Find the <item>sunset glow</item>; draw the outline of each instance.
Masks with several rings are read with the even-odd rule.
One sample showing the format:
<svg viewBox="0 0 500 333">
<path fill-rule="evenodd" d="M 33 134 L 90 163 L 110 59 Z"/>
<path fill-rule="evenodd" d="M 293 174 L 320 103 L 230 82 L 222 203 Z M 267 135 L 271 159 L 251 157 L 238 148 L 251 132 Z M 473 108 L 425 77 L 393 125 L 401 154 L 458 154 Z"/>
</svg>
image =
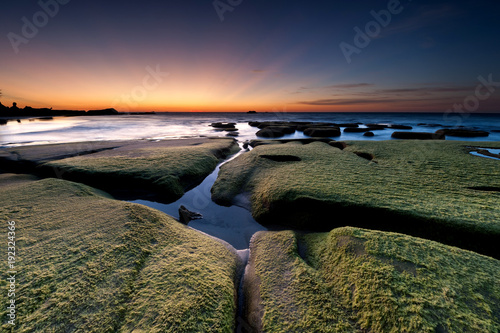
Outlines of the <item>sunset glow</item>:
<svg viewBox="0 0 500 333">
<path fill-rule="evenodd" d="M 312 5 L 304 1 L 284 2 L 243 1 L 240 5 L 225 13 L 223 22 L 210 1 L 205 3 L 153 2 L 120 2 L 120 6 L 94 1 L 61 3 L 48 0 L 42 3 L 57 5 L 57 13 L 41 24 L 34 38 L 26 38 L 26 43 L 12 44 L 12 33 L 23 38 L 24 18 L 33 24 L 37 13 L 45 10 L 36 1 L 8 4 L 1 14 L 0 29 L 6 38 L 1 38 L 0 71 L 1 102 L 9 107 L 15 101 L 21 107 L 25 106 L 83 110 L 113 107 L 121 111 L 319 111 L 424 111 L 443 112 L 473 95 L 480 82 L 477 78 L 492 75 L 493 82 L 500 82 L 500 47 L 496 40 L 498 4 L 480 5 L 423 1 L 399 4 L 400 11 L 392 16 L 388 24 L 373 32 L 365 46 L 356 48 L 356 27 L 364 28 L 375 21 L 372 11 L 379 13 L 390 10 L 386 1 L 333 4 L 324 0 Z M 500 87 L 495 90 L 474 109 L 478 112 L 500 111 Z M 358 50 L 346 56 L 341 43 L 352 45 Z"/>
</svg>

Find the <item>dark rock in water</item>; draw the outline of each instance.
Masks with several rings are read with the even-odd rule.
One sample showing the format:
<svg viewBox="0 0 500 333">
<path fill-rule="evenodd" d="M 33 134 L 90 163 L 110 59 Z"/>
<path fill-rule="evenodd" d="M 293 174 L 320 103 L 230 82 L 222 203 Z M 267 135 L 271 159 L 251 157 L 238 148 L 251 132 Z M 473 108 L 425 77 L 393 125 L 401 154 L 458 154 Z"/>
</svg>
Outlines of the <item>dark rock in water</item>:
<svg viewBox="0 0 500 333">
<path fill-rule="evenodd" d="M 239 133 L 236 131 L 230 131 L 232 132 L 228 132 L 226 135 L 226 136 L 231 137 L 235 137 L 239 136 Z"/>
<path fill-rule="evenodd" d="M 336 137 L 341 135 L 341 133 L 340 128 L 336 127 L 311 127 L 304 130 L 304 135 L 312 137 Z"/>
<path fill-rule="evenodd" d="M 215 122 L 217 123 L 213 123 L 209 126 L 215 127 L 213 128 L 226 129 L 231 129 L 235 128 L 236 123 L 227 123 Z"/>
<path fill-rule="evenodd" d="M 291 134 L 295 132 L 295 129 L 291 127 L 283 126 L 267 126 L 269 127 L 265 127 L 257 132 L 256 135 L 257 137 L 272 138 L 276 138 L 284 136 L 286 134 Z"/>
<path fill-rule="evenodd" d="M 256 111 L 252 110 L 247 112 L 249 114 L 254 114 L 258 112 Z"/>
<path fill-rule="evenodd" d="M 248 122 L 248 125 L 253 127 L 257 127 L 259 126 L 261 122 L 257 121 L 252 121 Z"/>
<path fill-rule="evenodd" d="M 410 130 L 414 128 L 412 126 L 402 125 L 392 124 L 388 126 L 389 128 L 394 129 Z"/>
<path fill-rule="evenodd" d="M 391 137 L 393 138 L 400 139 L 405 139 L 426 140 L 444 140 L 446 135 L 442 134 L 435 133 L 419 132 L 401 132 L 397 131 L 392 133 Z"/>
<path fill-rule="evenodd" d="M 6 125 L 8 122 L 8 120 L 4 119 L 0 119 L 0 125 Z"/>
<path fill-rule="evenodd" d="M 436 130 L 436 134 L 440 134 L 448 136 L 459 137 L 485 137 L 489 136 L 489 132 L 479 130 L 459 129 L 441 129 L 437 131 Z"/>
<path fill-rule="evenodd" d="M 337 127 L 336 124 L 332 123 L 324 122 L 319 122 L 313 123 L 315 122 L 311 122 L 309 123 L 305 123 L 297 124 L 297 130 L 300 131 L 304 131 L 309 128 L 318 127 Z"/>
<path fill-rule="evenodd" d="M 374 133 L 370 131 L 366 132 L 362 135 L 364 136 L 369 137 L 374 137 Z"/>
<path fill-rule="evenodd" d="M 347 146 L 348 145 L 344 142 L 338 141 L 332 141 L 328 143 L 330 144 L 329 145 L 333 147 L 337 148 L 341 150 L 345 149 Z"/>
<path fill-rule="evenodd" d="M 358 128 L 360 127 L 355 128 L 351 127 L 348 127 L 344 129 L 345 134 L 346 133 L 361 133 L 365 132 L 370 131 L 370 128 Z"/>
<path fill-rule="evenodd" d="M 265 140 L 251 140 L 248 145 L 254 148 L 261 145 L 278 144 L 283 144 L 293 142 L 299 143 L 305 145 L 315 142 L 319 142 L 330 143 L 332 140 L 328 138 L 302 138 L 298 139 L 287 139 Z"/>
<path fill-rule="evenodd" d="M 297 156 L 291 155 L 260 155 L 259 157 L 271 160 L 277 162 L 284 162 L 297 161 L 301 161 L 301 158 Z"/>
<path fill-rule="evenodd" d="M 203 217 L 200 213 L 189 211 L 185 206 L 181 205 L 179 208 L 179 222 L 180 222 L 186 225 L 192 220 L 199 219 L 203 218 Z"/>
<path fill-rule="evenodd" d="M 249 142 L 247 141 L 245 141 L 242 146 L 243 149 L 248 150 L 249 146 Z"/>
</svg>

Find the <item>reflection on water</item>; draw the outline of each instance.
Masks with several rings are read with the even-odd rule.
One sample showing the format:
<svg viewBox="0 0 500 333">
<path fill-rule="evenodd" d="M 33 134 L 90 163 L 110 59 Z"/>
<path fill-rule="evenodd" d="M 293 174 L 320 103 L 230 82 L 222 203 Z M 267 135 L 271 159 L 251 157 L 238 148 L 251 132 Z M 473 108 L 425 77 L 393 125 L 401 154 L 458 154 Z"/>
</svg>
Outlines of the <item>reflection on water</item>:
<svg viewBox="0 0 500 333">
<path fill-rule="evenodd" d="M 237 250 L 248 248 L 250 240 L 253 234 L 260 230 L 268 230 L 256 222 L 249 211 L 241 207 L 236 206 L 226 207 L 218 205 L 211 200 L 211 195 L 210 191 L 217 177 L 220 168 L 220 164 L 200 185 L 189 191 L 179 200 L 170 204 L 165 204 L 143 200 L 137 200 L 131 202 L 142 204 L 161 211 L 176 218 L 179 218 L 178 208 L 183 204 L 188 210 L 201 213 L 204 218 L 191 221 L 188 225 L 193 228 L 204 232 L 210 235 L 221 239 L 229 243 Z M 222 164 L 226 163 L 244 152 L 240 152 Z"/>
<path fill-rule="evenodd" d="M 470 153 L 473 155 L 481 157 L 483 157 L 498 160 L 500 160 L 500 158 L 492 156 L 486 155 L 478 151 L 471 151 Z M 477 148 L 475 149 L 482 150 L 483 150 L 495 155 L 500 156 L 500 149 L 482 148 Z"/>
</svg>

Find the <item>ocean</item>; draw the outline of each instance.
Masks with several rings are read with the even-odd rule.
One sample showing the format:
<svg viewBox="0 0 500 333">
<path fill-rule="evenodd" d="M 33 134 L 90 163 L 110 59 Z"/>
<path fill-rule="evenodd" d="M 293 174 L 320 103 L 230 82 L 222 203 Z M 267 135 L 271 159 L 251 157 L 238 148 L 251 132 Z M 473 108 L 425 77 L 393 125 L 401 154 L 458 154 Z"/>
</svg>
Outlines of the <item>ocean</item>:
<svg viewBox="0 0 500 333">
<path fill-rule="evenodd" d="M 166 113 L 135 115 L 57 117 L 50 119 L 13 119 L 0 127 L 0 147 L 53 143 L 100 140 L 161 139 L 169 139 L 210 136 L 225 136 L 226 132 L 216 131 L 210 124 L 216 122 L 234 122 L 238 130 L 236 138 L 241 141 L 256 139 L 257 128 L 248 125 L 248 121 L 284 121 L 376 124 L 394 124 L 411 126 L 415 132 L 434 132 L 439 129 L 462 127 L 490 132 L 489 137 L 466 138 L 446 137 L 451 140 L 488 141 L 500 141 L 500 114 L 417 113 L 306 113 L 276 112 L 249 114 L 245 113 L 184 113 L 170 112 Z M 339 140 L 391 140 L 392 128 L 374 132 L 375 137 L 366 137 L 359 133 L 345 133 L 332 139 Z M 302 131 L 284 136 L 283 138 L 304 138 Z"/>
</svg>

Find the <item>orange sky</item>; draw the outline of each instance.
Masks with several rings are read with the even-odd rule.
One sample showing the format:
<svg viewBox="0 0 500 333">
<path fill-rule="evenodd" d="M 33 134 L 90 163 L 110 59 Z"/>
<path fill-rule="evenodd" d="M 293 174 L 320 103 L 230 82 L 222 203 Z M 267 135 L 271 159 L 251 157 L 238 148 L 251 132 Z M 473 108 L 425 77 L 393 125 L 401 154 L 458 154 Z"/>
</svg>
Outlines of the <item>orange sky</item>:
<svg viewBox="0 0 500 333">
<path fill-rule="evenodd" d="M 210 3 L 160 2 L 146 6 L 136 2 L 122 2 L 119 7 L 110 2 L 72 2 L 60 7 L 57 15 L 16 51 L 7 38 L 0 39 L 0 76 L 1 102 L 9 107 L 15 101 L 21 106 L 84 110 L 114 107 L 120 111 L 288 111 L 418 111 L 443 112 L 473 96 L 479 83 L 478 77 L 492 75 L 495 82 L 500 81 L 498 66 L 499 44 L 490 42 L 496 37 L 494 28 L 481 29 L 483 22 L 499 25 L 495 10 L 473 5 L 453 4 L 423 0 L 408 7 L 384 29 L 348 61 L 339 45 L 343 42 L 355 43 L 354 28 L 371 21 L 370 10 L 375 9 L 373 2 L 345 3 L 322 2 L 312 6 L 299 2 L 248 2 L 227 13 L 227 18 L 222 22 Z M 37 3 L 12 2 L 3 8 L 0 30 L 4 32 L 22 34 L 23 24 L 22 17 L 31 17 L 42 9 Z M 474 108 L 473 112 L 500 112 L 500 87 Z"/>
</svg>

